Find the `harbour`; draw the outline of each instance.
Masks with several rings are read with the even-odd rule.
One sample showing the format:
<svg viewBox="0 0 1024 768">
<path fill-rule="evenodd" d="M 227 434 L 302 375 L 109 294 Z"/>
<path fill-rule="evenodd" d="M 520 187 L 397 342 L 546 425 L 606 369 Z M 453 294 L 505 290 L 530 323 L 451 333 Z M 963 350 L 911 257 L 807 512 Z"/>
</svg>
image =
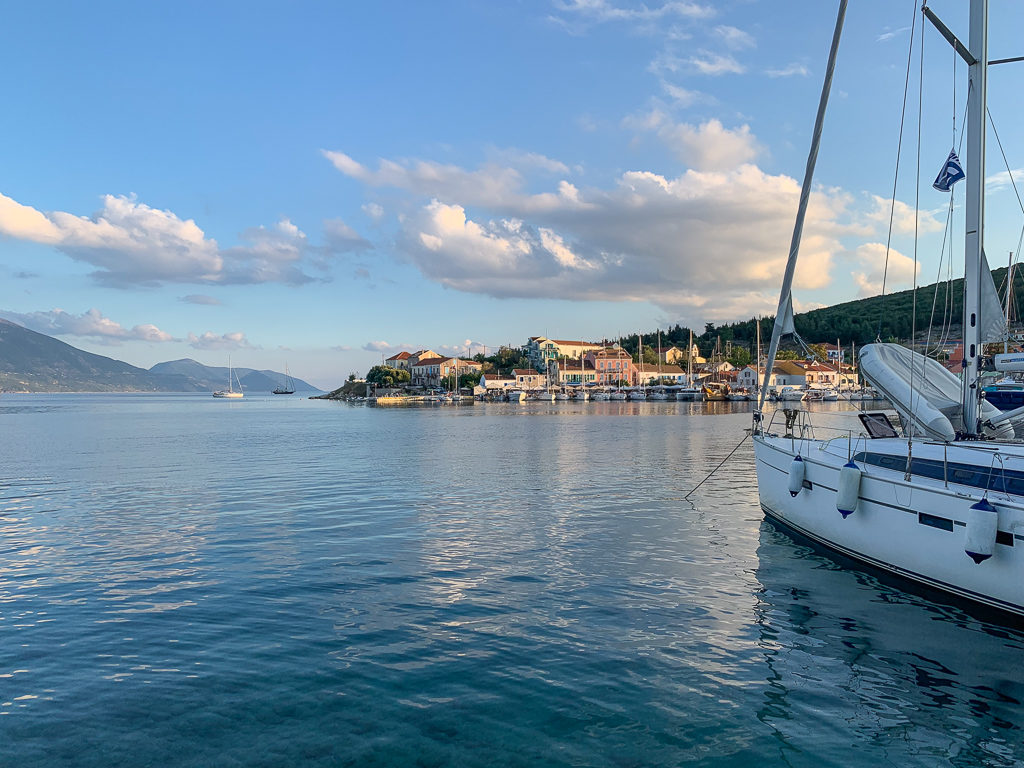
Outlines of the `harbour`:
<svg viewBox="0 0 1024 768">
<path fill-rule="evenodd" d="M 838 765 L 852 749 L 865 764 L 1015 766 L 1022 761 L 1024 683 L 1006 662 L 1021 653 L 1024 633 L 980 618 L 961 606 L 901 589 L 812 549 L 766 521 L 759 505 L 749 440 L 688 501 L 683 498 L 735 449 L 749 426 L 751 404 L 724 402 L 532 402 L 399 410 L 269 396 L 224 404 L 203 395 L 4 395 L 0 405 L 6 437 L 0 448 L 0 763 L 20 766 L 203 765 Z M 850 403 L 813 403 L 816 416 L 840 422 L 856 415 Z"/>
</svg>

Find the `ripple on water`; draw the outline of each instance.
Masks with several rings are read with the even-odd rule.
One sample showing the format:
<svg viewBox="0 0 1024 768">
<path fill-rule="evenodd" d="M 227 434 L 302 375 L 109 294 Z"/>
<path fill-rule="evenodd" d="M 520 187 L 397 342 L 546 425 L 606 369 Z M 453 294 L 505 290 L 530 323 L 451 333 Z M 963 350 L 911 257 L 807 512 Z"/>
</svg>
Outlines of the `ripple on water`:
<svg viewBox="0 0 1024 768">
<path fill-rule="evenodd" d="M 746 445 L 687 502 L 682 498 L 736 447 L 750 414 L 692 404 L 604 403 L 390 411 L 254 399 L 237 408 L 189 397 L 95 398 L 76 396 L 2 413 L 8 437 L 0 451 L 0 765 L 165 765 L 810 765 L 839 764 L 852 749 L 865 764 L 1012 766 L 1024 762 L 1022 701 L 1021 636 L 842 568 L 766 525 L 758 508 L 751 453 Z"/>
</svg>

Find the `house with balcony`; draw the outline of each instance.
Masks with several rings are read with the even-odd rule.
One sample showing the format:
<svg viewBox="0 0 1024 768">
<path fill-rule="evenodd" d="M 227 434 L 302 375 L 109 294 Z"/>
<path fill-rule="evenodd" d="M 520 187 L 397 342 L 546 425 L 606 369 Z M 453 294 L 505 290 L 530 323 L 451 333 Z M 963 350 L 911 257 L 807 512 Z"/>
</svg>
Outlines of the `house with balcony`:
<svg viewBox="0 0 1024 768">
<path fill-rule="evenodd" d="M 523 391 L 533 391 L 545 389 L 547 378 L 546 374 L 540 373 L 534 369 L 513 369 L 512 376 L 516 382 L 515 387 Z"/>
<path fill-rule="evenodd" d="M 585 364 L 592 368 L 595 374 L 594 381 L 598 384 L 608 386 L 614 386 L 622 382 L 629 386 L 636 385 L 636 368 L 630 355 L 624 350 L 616 346 L 589 351 L 584 358 Z"/>
<path fill-rule="evenodd" d="M 817 362 L 804 362 L 806 386 L 813 387 L 831 389 L 836 389 L 839 385 L 840 375 L 837 369 L 823 363 Z"/>
<path fill-rule="evenodd" d="M 567 385 L 594 384 L 598 383 L 597 378 L 597 374 L 592 365 L 585 359 L 581 361 L 568 359 L 560 362 L 557 365 L 558 384 L 563 386 Z"/>
<path fill-rule="evenodd" d="M 395 369 L 409 371 L 410 369 L 410 360 L 412 357 L 411 353 L 406 351 L 402 351 L 388 358 L 384 361 L 384 365 Z"/>
<path fill-rule="evenodd" d="M 478 372 L 482 370 L 482 365 L 476 361 L 444 357 L 427 357 L 410 367 L 412 385 L 428 387 L 439 387 L 458 371 L 459 376 L 471 371 Z"/>
<path fill-rule="evenodd" d="M 417 364 L 422 361 L 428 359 L 441 359 L 443 356 L 429 349 L 424 349 L 410 354 L 407 359 L 410 367 L 410 372 L 413 365 Z"/>
<path fill-rule="evenodd" d="M 686 371 L 676 365 L 640 363 L 636 367 L 636 384 L 641 386 L 685 384 L 687 379 Z"/>
<path fill-rule="evenodd" d="M 608 345 L 598 343 L 581 341 L 551 339 L 541 336 L 530 337 L 522 349 L 532 365 L 539 371 L 547 370 L 548 361 L 566 359 L 579 359 L 591 351 L 597 351 Z"/>
</svg>

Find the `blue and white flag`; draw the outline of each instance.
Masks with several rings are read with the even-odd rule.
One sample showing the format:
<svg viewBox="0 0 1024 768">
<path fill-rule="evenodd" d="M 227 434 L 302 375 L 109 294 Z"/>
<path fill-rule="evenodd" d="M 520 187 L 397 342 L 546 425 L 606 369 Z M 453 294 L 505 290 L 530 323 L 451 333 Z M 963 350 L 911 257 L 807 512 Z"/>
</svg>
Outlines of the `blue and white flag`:
<svg viewBox="0 0 1024 768">
<path fill-rule="evenodd" d="M 940 191 L 949 191 L 955 183 L 965 178 L 965 174 L 961 166 L 955 151 L 951 151 L 942 169 L 933 183 L 933 187 Z"/>
</svg>

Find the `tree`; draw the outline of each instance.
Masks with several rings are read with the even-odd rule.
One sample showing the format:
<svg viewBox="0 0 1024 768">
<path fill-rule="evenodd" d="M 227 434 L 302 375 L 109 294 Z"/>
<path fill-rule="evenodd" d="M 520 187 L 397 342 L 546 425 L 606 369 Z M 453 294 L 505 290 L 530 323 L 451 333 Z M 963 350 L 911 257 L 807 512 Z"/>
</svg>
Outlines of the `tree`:
<svg viewBox="0 0 1024 768">
<path fill-rule="evenodd" d="M 380 365 L 371 367 L 366 376 L 367 383 L 382 387 L 393 387 L 402 383 L 406 383 L 410 381 L 410 376 L 409 372 L 401 369 L 392 368 L 384 365 Z"/>
<path fill-rule="evenodd" d="M 741 368 L 751 363 L 752 357 L 748 349 L 744 347 L 736 347 L 734 346 L 731 354 L 727 361 L 737 368 Z"/>
</svg>

